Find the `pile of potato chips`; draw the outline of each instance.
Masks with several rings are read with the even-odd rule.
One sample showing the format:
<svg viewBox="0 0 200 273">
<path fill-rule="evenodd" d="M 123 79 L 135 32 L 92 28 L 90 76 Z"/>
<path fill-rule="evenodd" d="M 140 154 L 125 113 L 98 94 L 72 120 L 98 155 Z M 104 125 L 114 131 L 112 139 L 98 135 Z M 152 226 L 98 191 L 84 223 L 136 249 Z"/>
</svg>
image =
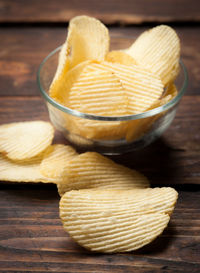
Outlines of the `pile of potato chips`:
<svg viewBox="0 0 200 273">
<path fill-rule="evenodd" d="M 108 117 L 133 115 L 145 112 L 152 109 L 163 105 L 167 103 L 177 95 L 177 91 L 174 82 L 179 72 L 180 46 L 180 42 L 176 32 L 170 27 L 163 24 L 141 34 L 131 46 L 127 49 L 116 51 L 109 51 L 110 42 L 109 31 L 101 22 L 94 18 L 83 16 L 79 16 L 74 18 L 70 21 L 67 38 L 61 49 L 59 57 L 57 70 L 49 91 L 50 96 L 55 100 L 65 106 L 83 113 Z M 88 139 L 115 140 L 124 138 L 129 142 L 138 138 L 151 128 L 151 125 L 164 113 L 144 119 L 128 121 L 103 121 L 78 118 L 71 116 L 66 116 L 66 124 L 64 125 L 70 132 Z"/>
<path fill-rule="evenodd" d="M 56 144 L 52 145 L 54 130 L 50 123 L 42 121 L 32 121 L 7 124 L 0 126 L 0 181 L 21 182 L 33 182 L 56 183 L 61 196 L 60 205 L 60 217 L 63 223 L 64 228 L 74 240 L 84 247 L 90 250 L 107 253 L 131 251 L 139 248 L 149 243 L 162 233 L 170 220 L 170 216 L 173 211 L 178 195 L 176 191 L 170 187 L 156 188 L 151 188 L 148 179 L 138 172 L 118 164 L 107 158 L 95 152 L 89 152 L 78 154 L 70 145 Z"/>
</svg>

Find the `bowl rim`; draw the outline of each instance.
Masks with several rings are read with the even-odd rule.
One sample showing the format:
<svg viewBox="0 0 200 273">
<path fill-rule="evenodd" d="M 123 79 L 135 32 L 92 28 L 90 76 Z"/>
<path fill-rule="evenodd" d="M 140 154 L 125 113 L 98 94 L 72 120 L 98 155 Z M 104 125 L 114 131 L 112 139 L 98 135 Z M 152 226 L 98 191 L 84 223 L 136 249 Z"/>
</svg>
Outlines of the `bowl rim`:
<svg viewBox="0 0 200 273">
<path fill-rule="evenodd" d="M 180 58 L 180 65 L 183 71 L 184 79 L 183 83 L 176 97 L 175 97 L 170 101 L 167 103 L 163 105 L 142 113 L 132 115 L 118 116 L 101 116 L 90 114 L 85 113 L 72 109 L 69 108 L 63 105 L 51 98 L 43 88 L 42 85 L 40 78 L 41 71 L 43 67 L 48 60 L 49 59 L 61 49 L 62 45 L 52 51 L 45 57 L 41 63 L 37 72 L 37 85 L 38 83 L 40 93 L 45 100 L 53 106 L 65 113 L 81 118 L 92 120 L 107 121 L 125 121 L 141 119 L 153 116 L 167 110 L 171 108 L 178 103 L 184 94 L 186 90 L 188 83 L 188 75 L 187 70 L 184 64 Z"/>
</svg>

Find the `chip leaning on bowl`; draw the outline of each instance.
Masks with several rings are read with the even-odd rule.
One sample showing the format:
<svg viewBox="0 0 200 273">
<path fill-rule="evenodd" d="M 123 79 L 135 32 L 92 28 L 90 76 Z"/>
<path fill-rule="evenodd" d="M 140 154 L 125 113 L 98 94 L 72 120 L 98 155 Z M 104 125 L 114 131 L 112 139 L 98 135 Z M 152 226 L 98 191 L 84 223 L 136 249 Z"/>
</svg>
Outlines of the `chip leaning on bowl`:
<svg viewBox="0 0 200 273">
<path fill-rule="evenodd" d="M 180 61 L 180 41 L 176 33 L 170 26 L 160 25 L 142 33 L 128 49 L 109 51 L 110 39 L 108 29 L 97 19 L 85 16 L 77 16 L 70 21 L 66 40 L 61 49 L 57 49 L 44 60 L 40 67 L 38 75 L 38 81 L 41 93 L 46 99 L 51 120 L 57 128 L 62 131 L 68 140 L 79 147 L 92 149 L 106 153 L 120 153 L 143 147 L 147 145 L 163 133 L 173 120 L 176 111 L 176 107 L 186 88 L 187 75 L 184 66 Z M 178 86 L 173 83 L 179 77 Z"/>
</svg>

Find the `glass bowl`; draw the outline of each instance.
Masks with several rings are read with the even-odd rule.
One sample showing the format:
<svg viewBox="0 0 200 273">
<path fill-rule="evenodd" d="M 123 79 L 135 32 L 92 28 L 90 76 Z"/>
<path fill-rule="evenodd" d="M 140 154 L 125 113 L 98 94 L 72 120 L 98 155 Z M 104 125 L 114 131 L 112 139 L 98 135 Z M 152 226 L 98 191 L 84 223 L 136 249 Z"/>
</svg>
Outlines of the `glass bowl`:
<svg viewBox="0 0 200 273">
<path fill-rule="evenodd" d="M 161 136 L 164 131 L 169 127 L 175 116 L 178 104 L 186 89 L 188 80 L 187 71 L 182 61 L 180 61 L 180 72 L 175 82 L 178 92 L 177 96 L 164 105 L 140 114 L 115 117 L 95 116 L 97 115 L 86 114 L 66 107 L 60 104 L 49 96 L 48 91 L 56 70 L 58 61 L 58 57 L 61 46 L 52 51 L 42 62 L 37 73 L 37 80 L 40 92 L 47 104 L 50 119 L 57 130 L 61 131 L 70 144 L 72 144 L 79 151 L 95 151 L 103 154 L 112 155 L 120 154 L 140 149 L 148 145 Z"/>
</svg>

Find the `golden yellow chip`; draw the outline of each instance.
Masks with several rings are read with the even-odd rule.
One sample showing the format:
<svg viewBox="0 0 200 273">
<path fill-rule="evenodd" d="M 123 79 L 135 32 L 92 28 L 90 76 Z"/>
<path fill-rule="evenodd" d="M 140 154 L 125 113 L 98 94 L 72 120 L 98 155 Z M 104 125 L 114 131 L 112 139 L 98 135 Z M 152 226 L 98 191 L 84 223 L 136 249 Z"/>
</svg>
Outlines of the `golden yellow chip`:
<svg viewBox="0 0 200 273">
<path fill-rule="evenodd" d="M 51 178 L 59 178 L 59 177 L 63 170 L 67 165 L 69 160 L 73 158 L 78 155 L 74 149 L 70 146 L 68 145 L 56 144 L 48 147 L 44 154 L 43 159 L 40 166 L 40 172 L 43 176 Z"/>
<path fill-rule="evenodd" d="M 109 71 L 115 74 L 122 84 L 124 88 L 126 96 L 128 97 L 127 114 L 137 114 L 145 111 L 156 101 L 160 98 L 164 90 L 164 86 L 158 76 L 137 65 L 128 66 L 120 64 L 105 62 L 101 62 L 100 64 L 96 63 L 90 64 L 87 67 L 87 71 L 98 71 L 107 69 Z"/>
<path fill-rule="evenodd" d="M 115 163 L 111 160 L 97 153 L 93 152 L 87 152 L 80 155 L 69 161 L 62 178 L 57 185 L 58 187 L 59 194 L 62 195 L 67 191 L 77 189 L 92 188 L 115 189 L 121 189 L 144 188 L 149 187 L 149 182 L 147 178 L 138 172 L 121 165 Z"/>
<path fill-rule="evenodd" d="M 69 27 L 69 31 L 67 39 L 67 47 L 68 57 L 70 61 L 70 68 L 71 68 L 80 63 L 87 60 L 95 60 L 99 61 L 104 60 L 105 56 L 109 50 L 109 45 L 110 41 L 108 29 L 98 20 L 94 18 L 86 16 L 78 16 L 73 18 L 70 22 Z"/>
<path fill-rule="evenodd" d="M 142 33 L 129 49 L 125 51 L 137 61 L 140 64 L 148 69 L 153 72 L 160 77 L 164 85 L 167 85 L 175 79 L 179 72 L 180 45 L 180 41 L 175 31 L 171 27 L 164 25 L 160 25 Z"/>
<path fill-rule="evenodd" d="M 112 140 L 119 140 L 125 137 L 127 128 L 127 122 L 125 121 L 105 121 L 89 120 L 84 120 L 80 118 L 70 117 L 70 118 L 67 123 L 67 128 L 74 134 L 78 136 L 78 135 L 85 138 L 89 141 L 90 141 L 90 139 L 98 141 L 99 140 L 103 140 L 107 141 Z"/>
<path fill-rule="evenodd" d="M 60 74 L 65 75 L 66 73 L 69 69 L 69 63 L 67 61 L 67 43 L 65 42 L 62 46 L 60 51 L 59 54 L 58 60 L 58 64 L 55 75 L 51 84 L 51 88 L 55 82 L 55 81 L 62 75 Z"/>
<path fill-rule="evenodd" d="M 127 107 L 128 103 L 126 93 L 125 95 L 124 89 L 120 81 L 112 72 L 106 70 L 98 71 L 100 70 L 89 72 L 87 70 L 88 65 L 82 73 L 71 89 L 69 97 L 69 107 L 84 113 L 92 114 L 100 116 L 124 116 L 127 112 Z M 124 128 L 125 128 L 124 124 L 119 121 L 115 121 L 111 122 L 91 120 L 80 119 L 74 118 L 71 130 L 74 133 L 82 136 L 88 138 L 109 140 L 110 139 L 118 139 L 122 138 L 125 134 Z"/>
<path fill-rule="evenodd" d="M 126 137 L 127 142 L 130 142 L 140 138 L 141 137 L 149 130 L 150 130 L 155 121 L 163 115 L 163 111 L 161 114 L 157 114 L 146 118 L 135 120 L 134 120 L 128 124 L 127 128 L 127 132 Z M 161 106 L 169 102 L 173 98 L 172 95 L 168 94 L 169 95 L 165 95 L 163 98 L 156 101 L 154 103 L 147 111 L 148 111 Z"/>
<path fill-rule="evenodd" d="M 9 159 L 5 156 L 1 154 L 0 155 L 0 181 L 19 182 L 39 182 L 50 183 L 54 183 L 58 182 L 56 180 L 45 177 L 40 173 L 40 165 L 43 156 L 38 156 L 25 162 L 19 162 L 21 161 L 16 162 Z"/>
<path fill-rule="evenodd" d="M 170 219 L 169 215 L 172 213 L 178 196 L 177 192 L 171 188 L 159 188 L 149 189 L 117 190 L 85 190 L 73 191 L 65 193 L 60 202 L 60 215 L 64 228 L 77 243 L 86 248 L 93 251 L 108 253 L 117 252 L 123 252 L 135 250 L 149 243 L 162 233 L 166 227 Z"/>
<path fill-rule="evenodd" d="M 54 134 L 54 130 L 52 126 L 49 122 L 39 121 L 32 121 L 30 122 L 22 122 L 6 124 L 0 126 L 0 152 L 3 152 L 8 157 L 13 160 L 26 160 L 36 156 L 42 152 L 51 144 Z"/>
<path fill-rule="evenodd" d="M 68 101 L 69 93 L 74 83 L 77 81 L 84 69 L 91 61 L 86 61 L 79 64 L 72 69 L 64 73 L 60 76 L 59 76 L 58 80 L 55 80 L 52 84 L 50 88 L 49 95 L 54 99 L 60 103 L 66 106 L 68 106 Z"/>
<path fill-rule="evenodd" d="M 128 65 L 137 64 L 135 60 L 128 54 L 122 51 L 111 51 L 106 55 L 105 60 L 106 61 L 114 63 L 120 63 L 118 64 Z"/>
<path fill-rule="evenodd" d="M 108 29 L 98 20 L 94 18 L 86 16 L 77 16 L 72 19 L 69 24 L 68 33 L 67 38 L 61 49 L 59 56 L 57 69 L 51 87 L 55 84 L 56 81 L 62 79 L 67 72 L 78 64 L 87 60 L 104 60 L 106 54 L 108 53 L 110 41 Z"/>
<path fill-rule="evenodd" d="M 174 84 L 170 84 L 167 88 L 165 95 L 166 98 L 168 95 L 171 95 L 172 98 L 171 99 L 175 98 L 178 94 L 178 92 L 176 86 Z"/>
<path fill-rule="evenodd" d="M 70 108 L 77 110 L 84 113 L 93 114 L 103 116 L 119 116 L 124 115 L 127 111 L 126 107 L 127 103 L 127 98 L 124 91 L 123 87 L 120 81 L 112 72 L 106 71 L 101 71 L 87 72 L 88 71 L 82 73 L 77 81 L 75 82 L 70 91 L 69 98 L 69 104 Z"/>
</svg>

